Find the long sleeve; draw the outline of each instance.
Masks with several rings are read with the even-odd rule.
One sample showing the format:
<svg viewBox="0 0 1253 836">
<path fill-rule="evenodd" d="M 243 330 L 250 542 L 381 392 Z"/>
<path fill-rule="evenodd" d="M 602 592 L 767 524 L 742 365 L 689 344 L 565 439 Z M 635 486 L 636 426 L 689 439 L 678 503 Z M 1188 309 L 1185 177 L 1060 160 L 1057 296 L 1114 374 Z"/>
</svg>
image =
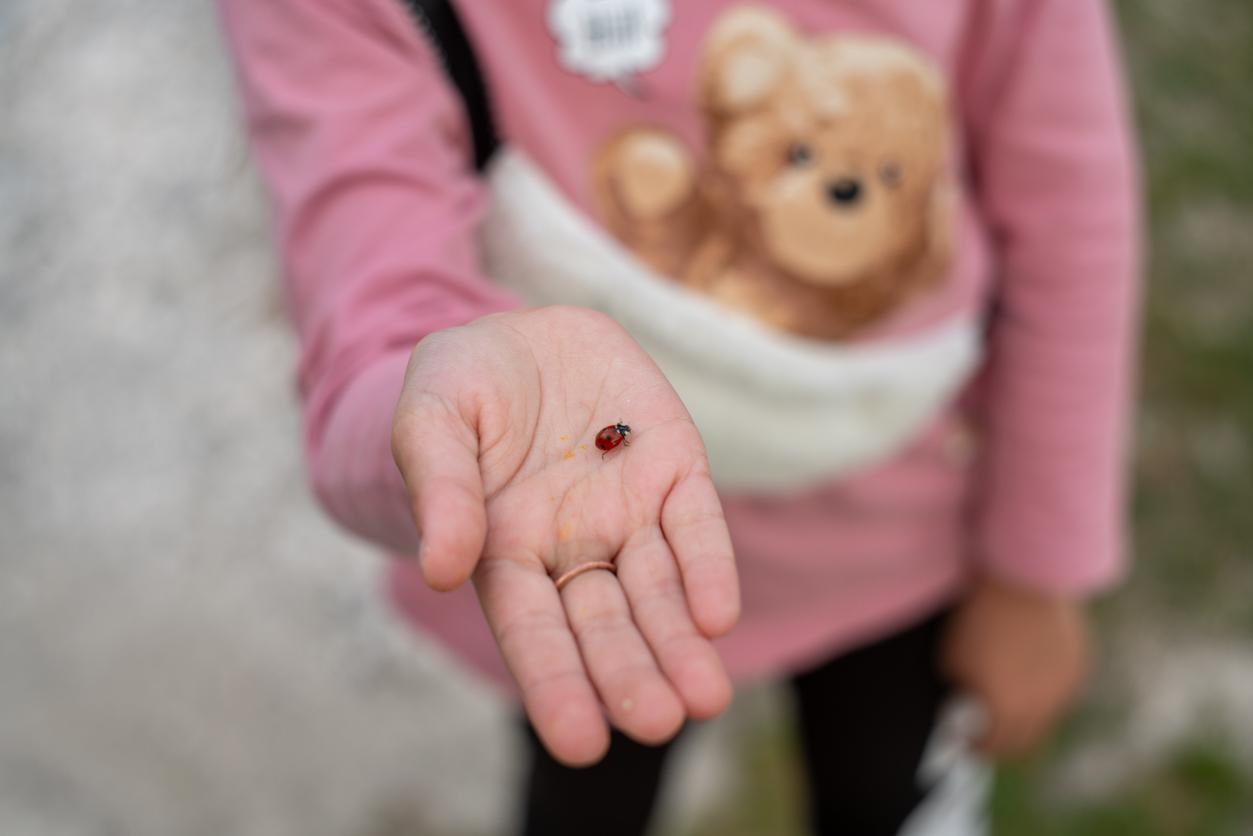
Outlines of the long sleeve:
<svg viewBox="0 0 1253 836">
<path fill-rule="evenodd" d="M 299 387 L 305 406 L 305 456 L 315 492 L 331 515 L 354 532 L 399 551 L 413 551 L 417 542 L 402 484 L 390 454 L 390 424 L 409 352 L 423 335 L 517 305 L 516 300 L 481 277 L 476 259 L 474 231 L 483 207 L 483 191 L 468 162 L 469 141 L 461 104 L 445 81 L 439 62 L 399 2 L 384 0 L 218 0 L 235 60 L 255 156 L 272 198 L 288 308 L 300 338 Z"/>
<path fill-rule="evenodd" d="M 1114 582 L 1124 571 L 1127 431 L 1138 329 L 1140 221 L 1138 206 L 1139 177 L 1112 24 L 1104 3 L 1093 0 L 1027 0 L 999 5 L 1001 37 L 986 54 L 1006 57 L 998 67 L 994 60 L 970 94 L 977 107 L 972 133 L 976 180 L 999 259 L 999 293 L 988 336 L 991 361 L 982 382 L 982 490 L 976 510 L 976 557 L 993 575 L 1059 594 L 1085 594 Z"/>
</svg>

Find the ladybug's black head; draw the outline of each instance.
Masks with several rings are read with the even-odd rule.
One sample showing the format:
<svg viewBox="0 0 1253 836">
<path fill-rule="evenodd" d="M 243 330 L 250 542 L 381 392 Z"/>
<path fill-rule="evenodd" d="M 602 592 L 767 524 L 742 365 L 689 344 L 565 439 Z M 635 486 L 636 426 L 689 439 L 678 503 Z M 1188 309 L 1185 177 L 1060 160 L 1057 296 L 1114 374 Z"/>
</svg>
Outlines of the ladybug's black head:
<svg viewBox="0 0 1253 836">
<path fill-rule="evenodd" d="M 614 429 L 619 433 L 624 436 L 629 434 L 631 430 L 630 426 L 620 422 L 615 424 Z"/>
</svg>

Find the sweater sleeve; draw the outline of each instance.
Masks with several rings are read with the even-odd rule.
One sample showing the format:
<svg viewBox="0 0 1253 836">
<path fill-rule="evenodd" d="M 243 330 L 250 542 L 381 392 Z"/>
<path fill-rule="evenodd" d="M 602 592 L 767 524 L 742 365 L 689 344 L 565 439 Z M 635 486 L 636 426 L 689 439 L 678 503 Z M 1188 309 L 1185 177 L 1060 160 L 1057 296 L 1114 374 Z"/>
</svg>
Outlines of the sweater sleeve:
<svg viewBox="0 0 1253 836">
<path fill-rule="evenodd" d="M 482 188 L 469 163 L 469 134 L 461 103 L 446 82 L 438 59 L 397 0 L 218 0 L 228 41 L 234 57 L 255 157 L 271 196 L 281 257 L 286 303 L 299 337 L 298 383 L 304 406 L 306 462 L 315 493 L 330 514 L 350 530 L 395 550 L 412 553 L 417 541 L 403 485 L 390 454 L 390 425 L 410 350 L 423 335 L 517 305 L 515 300 L 480 275 L 473 235 L 483 207 Z"/>
<path fill-rule="evenodd" d="M 999 294 L 988 336 L 989 364 L 982 382 L 982 492 L 976 511 L 975 556 L 992 575 L 1063 596 L 1088 594 L 1117 581 L 1124 569 L 1127 428 L 1138 330 L 1139 176 L 1112 23 L 1104 3 L 1097 0 L 1025 0 L 1000 4 L 1002 36 L 993 47 L 1007 58 L 972 96 L 987 103 L 972 129 L 975 178 L 1000 261 Z"/>
</svg>

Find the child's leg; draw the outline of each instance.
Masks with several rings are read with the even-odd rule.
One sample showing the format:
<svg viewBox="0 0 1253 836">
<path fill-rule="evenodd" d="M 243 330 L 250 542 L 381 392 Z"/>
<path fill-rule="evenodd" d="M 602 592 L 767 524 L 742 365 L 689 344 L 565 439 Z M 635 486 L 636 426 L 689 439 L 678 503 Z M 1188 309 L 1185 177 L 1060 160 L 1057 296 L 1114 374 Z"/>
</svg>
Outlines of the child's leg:
<svg viewBox="0 0 1253 836">
<path fill-rule="evenodd" d="M 655 802 L 665 761 L 674 741 L 655 748 L 636 743 L 615 730 L 612 734 L 610 748 L 604 759 L 592 767 L 577 769 L 564 766 L 552 758 L 542 746 L 530 725 L 524 721 L 528 751 L 523 836 L 640 836 L 645 833 Z"/>
<path fill-rule="evenodd" d="M 915 780 L 920 760 L 949 687 L 937 668 L 939 643 L 947 612 L 881 641 L 840 656 L 818 668 L 795 676 L 792 681 L 798 704 L 802 745 L 811 786 L 811 815 L 816 834 L 854 834 L 872 836 L 895 834 L 927 792 Z"/>
</svg>

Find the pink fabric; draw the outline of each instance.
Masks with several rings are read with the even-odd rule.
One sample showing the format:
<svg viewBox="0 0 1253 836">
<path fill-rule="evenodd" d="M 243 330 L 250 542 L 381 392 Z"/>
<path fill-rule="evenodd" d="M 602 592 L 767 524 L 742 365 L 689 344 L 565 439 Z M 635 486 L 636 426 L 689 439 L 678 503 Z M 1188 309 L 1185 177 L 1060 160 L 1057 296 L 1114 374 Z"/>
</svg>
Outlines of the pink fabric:
<svg viewBox="0 0 1253 836">
<path fill-rule="evenodd" d="M 1040 590 L 1080 596 L 1114 583 L 1123 570 L 1124 455 L 1136 318 L 1138 231 L 1136 164 L 1108 13 L 1096 0 L 880 0 L 874 3 L 785 0 L 773 4 L 806 31 L 846 30 L 889 34 L 910 41 L 950 74 L 960 117 L 960 168 L 967 184 L 958 260 L 948 291 L 876 329 L 871 338 L 905 331 L 958 309 L 998 305 L 985 340 L 990 361 L 968 397 L 895 460 L 841 483 L 789 498 L 723 497 L 744 582 L 743 622 L 720 646 L 737 678 L 777 672 L 885 633 L 955 595 L 973 565 Z M 273 197 L 288 303 L 301 340 L 300 388 L 306 403 L 306 451 L 315 491 L 329 512 L 348 528 L 399 553 L 412 553 L 417 540 L 389 445 L 390 420 L 410 347 L 425 334 L 518 304 L 479 271 L 472 234 L 483 209 L 483 190 L 466 163 L 468 136 L 461 109 L 437 62 L 399 0 L 220 0 L 257 156 Z M 637 79 L 648 95 L 637 98 L 561 68 L 546 20 L 548 0 L 458 4 L 484 69 L 502 135 L 536 161 L 575 204 L 589 212 L 587 158 L 603 139 L 627 123 L 658 122 L 699 148 L 703 130 L 690 96 L 701 37 L 728 2 L 673 2 L 664 61 Z M 508 681 L 470 590 L 440 595 L 425 588 L 411 564 L 399 564 L 390 591 L 403 611 L 496 681 Z M 980 454 L 974 464 L 963 452 L 967 416 L 977 424 Z"/>
</svg>

